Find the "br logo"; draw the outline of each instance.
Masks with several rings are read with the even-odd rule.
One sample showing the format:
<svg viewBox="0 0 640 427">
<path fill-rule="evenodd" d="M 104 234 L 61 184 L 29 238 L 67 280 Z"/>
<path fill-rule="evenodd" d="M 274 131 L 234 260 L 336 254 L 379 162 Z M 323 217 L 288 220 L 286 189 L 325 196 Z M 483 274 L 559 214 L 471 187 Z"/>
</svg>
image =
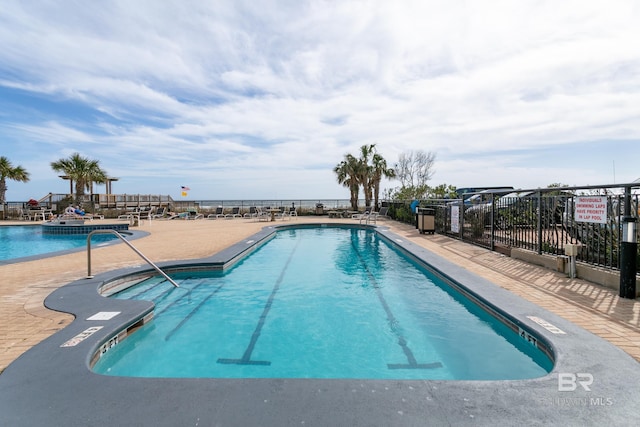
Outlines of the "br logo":
<svg viewBox="0 0 640 427">
<path fill-rule="evenodd" d="M 575 391 L 579 385 L 586 391 L 591 391 L 589 386 L 594 382 L 593 375 L 587 373 L 558 373 L 558 391 L 564 392 L 567 391 Z"/>
</svg>

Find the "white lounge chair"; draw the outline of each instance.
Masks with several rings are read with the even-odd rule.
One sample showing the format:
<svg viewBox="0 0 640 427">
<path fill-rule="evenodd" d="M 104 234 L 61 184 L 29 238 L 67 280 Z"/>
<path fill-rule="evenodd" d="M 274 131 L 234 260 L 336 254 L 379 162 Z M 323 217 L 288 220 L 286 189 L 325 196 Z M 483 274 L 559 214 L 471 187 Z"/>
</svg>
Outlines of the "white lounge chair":
<svg viewBox="0 0 640 427">
<path fill-rule="evenodd" d="M 365 218 L 370 216 L 372 209 L 371 207 L 367 207 L 363 213 L 354 214 L 352 215 L 352 219 L 355 219 L 360 220 L 364 217 Z"/>
<path fill-rule="evenodd" d="M 256 219 L 259 221 L 270 221 L 270 213 L 265 211 L 260 207 L 256 207 Z"/>
<path fill-rule="evenodd" d="M 189 215 L 187 219 L 197 220 L 200 219 L 204 219 L 204 215 L 195 211 L 189 211 Z"/>
<path fill-rule="evenodd" d="M 231 213 L 225 215 L 225 218 L 230 218 L 232 219 L 237 217 L 240 218 L 243 216 L 240 213 L 240 208 L 238 207 L 233 207 Z"/>
<path fill-rule="evenodd" d="M 156 219 L 163 218 L 165 215 L 166 207 L 158 207 L 155 212 L 152 214 L 150 219 Z"/>
<path fill-rule="evenodd" d="M 207 215 L 207 218 L 210 219 L 214 219 L 221 218 L 225 216 L 224 212 L 224 208 L 220 206 L 219 205 L 216 209 L 215 213 L 214 213 Z"/>
<path fill-rule="evenodd" d="M 251 218 L 257 216 L 257 207 L 253 206 L 251 207 L 250 207 L 248 212 L 247 212 L 242 216 L 245 218 Z"/>
</svg>

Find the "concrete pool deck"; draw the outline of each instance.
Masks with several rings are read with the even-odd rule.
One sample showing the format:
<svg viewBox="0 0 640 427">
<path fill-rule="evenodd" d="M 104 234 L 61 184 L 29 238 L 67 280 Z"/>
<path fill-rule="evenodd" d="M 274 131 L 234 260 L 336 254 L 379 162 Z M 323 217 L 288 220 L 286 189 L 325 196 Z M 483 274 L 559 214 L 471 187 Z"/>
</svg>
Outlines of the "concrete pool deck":
<svg viewBox="0 0 640 427">
<path fill-rule="evenodd" d="M 389 227 L 392 232 L 557 315 L 598 335 L 617 346 L 636 359 L 640 361 L 640 303 L 620 298 L 611 290 L 519 261 L 445 237 L 420 235 L 413 227 L 387 220 L 378 224 Z M 0 371 L 31 347 L 70 323 L 73 316 L 48 310 L 43 305 L 44 298 L 56 288 L 86 276 L 87 261 L 85 251 L 77 253 L 16 264 L 0 265 Z M 149 236 L 134 241 L 135 246 L 155 262 L 206 257 L 218 252 L 252 235 L 270 224 L 238 219 L 230 220 L 175 221 L 158 221 L 143 224 L 140 229 L 150 232 Z M 124 244 L 94 250 L 92 270 L 97 273 L 141 265 L 142 261 Z M 629 425 L 637 424 L 638 420 L 635 409 L 618 400 L 611 404 L 620 410 L 629 412 Z M 290 223 L 323 222 L 345 222 L 353 224 L 354 220 L 339 220 L 311 217 L 300 217 Z M 453 424 L 462 420 L 473 421 L 467 413 L 484 410 L 459 407 L 461 414 L 447 418 Z M 564 401 L 546 401 L 547 406 L 556 405 L 559 413 L 581 408 L 568 408 L 571 404 Z M 619 384 L 620 389 L 629 391 L 630 396 L 638 396 L 638 382 L 631 384 Z M 475 387 L 463 389 L 466 393 L 491 391 L 477 382 Z M 523 398 L 532 408 L 523 409 L 523 414 L 533 413 L 539 403 Z M 313 415 L 318 409 L 307 408 L 307 423 L 314 426 Z M 354 406 L 369 399 L 353 391 Z M 507 414 L 511 412 L 499 409 L 502 399 L 497 393 L 494 410 Z M 609 370 L 619 369 L 614 360 L 603 360 Z M 371 420 L 349 419 L 351 425 L 370 424 Z M 252 386 L 273 388 L 278 382 L 262 382 Z M 417 419 L 406 417 L 404 421 L 386 419 L 409 425 Z M 551 421 L 546 414 L 538 423 L 546 424 Z M 375 383 L 369 392 L 373 393 L 383 383 Z M 430 387 L 425 391 L 427 398 L 434 392 Z M 227 382 L 225 386 L 232 389 L 238 386 Z M 473 397 L 458 396 L 464 402 Z M 594 397 L 606 399 L 612 396 L 599 395 Z M 228 404 L 240 408 L 239 402 Z M 373 420 L 382 425 L 386 420 Z M 184 388 L 194 382 L 185 381 Z M 0 393 L 12 392 L 0 388 Z M 632 364 L 632 369 L 637 371 L 639 367 Z M 287 424 L 296 424 L 291 418 Z M 637 377 L 632 372 L 629 379 Z M 199 425 L 208 425 L 205 420 Z M 363 387 L 370 388 L 364 381 Z M 93 402 L 97 405 L 108 403 Z"/>
</svg>

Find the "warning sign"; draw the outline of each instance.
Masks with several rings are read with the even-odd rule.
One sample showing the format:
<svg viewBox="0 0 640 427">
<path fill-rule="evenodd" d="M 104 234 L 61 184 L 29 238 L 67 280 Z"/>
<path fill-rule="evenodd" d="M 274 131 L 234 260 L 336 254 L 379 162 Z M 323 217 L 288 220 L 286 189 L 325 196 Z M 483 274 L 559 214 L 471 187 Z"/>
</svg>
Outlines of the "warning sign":
<svg viewBox="0 0 640 427">
<path fill-rule="evenodd" d="M 451 206 L 451 232 L 455 233 L 459 233 L 459 206 Z"/>
<path fill-rule="evenodd" d="M 608 201 L 606 196 L 584 196 L 582 197 L 577 197 L 575 205 L 575 220 L 578 222 L 582 222 L 606 224 L 607 220 L 607 205 Z"/>
</svg>

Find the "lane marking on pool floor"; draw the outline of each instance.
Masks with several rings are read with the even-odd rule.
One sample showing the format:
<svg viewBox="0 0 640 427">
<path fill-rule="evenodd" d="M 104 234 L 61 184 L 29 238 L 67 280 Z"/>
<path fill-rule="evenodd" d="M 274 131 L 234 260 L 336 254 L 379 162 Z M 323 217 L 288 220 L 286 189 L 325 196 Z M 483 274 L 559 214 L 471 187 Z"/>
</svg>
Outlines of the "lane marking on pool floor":
<svg viewBox="0 0 640 427">
<path fill-rule="evenodd" d="M 200 308 L 204 306 L 214 295 L 222 289 L 226 282 L 223 282 L 219 285 L 207 296 L 177 324 L 165 337 L 165 341 L 168 341 L 173 335 L 176 332 L 184 326 Z M 169 309 L 169 307 L 178 302 L 182 298 L 187 295 L 190 297 L 192 291 L 204 284 L 204 280 L 197 285 L 193 288 L 188 290 L 188 291 L 184 296 L 179 299 L 175 301 L 165 308 L 162 312 Z"/>
<path fill-rule="evenodd" d="M 408 363 L 404 364 L 387 364 L 388 369 L 434 369 L 443 367 L 442 363 L 438 362 L 426 363 L 418 363 L 406 340 L 399 330 L 398 323 L 389 306 L 374 275 L 369 269 L 367 264 L 357 247 L 352 240 L 352 247 L 367 274 L 379 300 L 387 316 L 387 319 L 392 331 L 398 340 L 398 344 L 404 353 Z"/>
<path fill-rule="evenodd" d="M 251 360 L 251 355 L 260 336 L 264 324 L 272 306 L 273 302 L 283 280 L 289 265 L 300 243 L 301 239 L 299 239 L 289 256 L 276 282 L 268 299 L 248 345 L 241 359 L 219 358 L 216 363 L 225 364 L 250 365 L 258 365 L 267 366 L 271 365 L 271 361 L 259 361 Z"/>
</svg>

